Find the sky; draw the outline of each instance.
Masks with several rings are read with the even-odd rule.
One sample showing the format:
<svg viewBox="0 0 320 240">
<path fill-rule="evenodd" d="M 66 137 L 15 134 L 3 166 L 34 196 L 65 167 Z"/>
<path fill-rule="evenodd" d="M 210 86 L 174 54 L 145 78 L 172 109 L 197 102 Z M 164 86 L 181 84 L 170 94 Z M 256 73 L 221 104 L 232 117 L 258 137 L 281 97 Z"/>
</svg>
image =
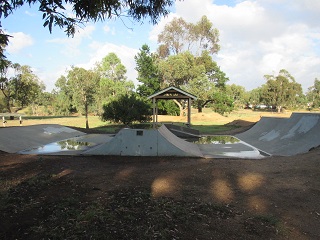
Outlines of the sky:
<svg viewBox="0 0 320 240">
<path fill-rule="evenodd" d="M 266 82 L 264 75 L 277 75 L 281 69 L 286 69 L 303 88 L 305 93 L 313 84 L 316 78 L 320 79 L 320 1 L 316 0 L 194 0 L 175 1 L 170 14 L 161 18 L 157 25 L 151 25 L 147 18 L 143 24 L 135 22 L 125 18 L 95 23 L 88 23 L 80 29 L 73 38 L 68 36 L 58 27 L 54 27 L 51 35 L 48 29 L 43 27 L 42 13 L 35 7 L 24 6 L 2 21 L 2 25 L 6 33 L 12 36 L 6 52 L 7 58 L 12 62 L 30 66 L 34 72 L 46 86 L 48 92 L 55 88 L 55 83 L 61 75 L 66 75 L 66 71 L 72 66 L 82 67 L 90 70 L 94 65 L 111 52 L 115 53 L 126 67 L 128 79 L 137 84 L 134 57 L 139 51 L 143 44 L 148 44 L 153 52 L 158 48 L 157 37 L 167 23 L 175 17 L 182 17 L 185 21 L 195 23 L 199 21 L 202 16 L 206 15 L 220 33 L 220 42 L 221 50 L 213 58 L 230 80 L 227 84 L 236 84 L 245 87 L 248 91 L 261 86 Z"/>
</svg>

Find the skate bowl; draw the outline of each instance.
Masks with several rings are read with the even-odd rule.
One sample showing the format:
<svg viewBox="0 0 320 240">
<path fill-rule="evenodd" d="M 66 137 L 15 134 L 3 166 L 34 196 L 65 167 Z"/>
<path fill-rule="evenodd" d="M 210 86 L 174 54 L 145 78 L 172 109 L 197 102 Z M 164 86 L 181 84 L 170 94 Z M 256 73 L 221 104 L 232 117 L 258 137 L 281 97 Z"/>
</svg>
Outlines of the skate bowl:
<svg viewBox="0 0 320 240">
<path fill-rule="evenodd" d="M 290 156 L 307 152 L 311 149 L 320 145 L 320 114 L 314 113 L 293 113 L 290 118 L 284 118 L 262 117 L 260 121 L 256 123 L 253 127 L 244 133 L 236 134 L 235 136 L 245 142 L 252 145 L 261 150 L 271 155 Z"/>
<path fill-rule="evenodd" d="M 284 156 L 290 156 L 307 152 L 311 149 L 320 146 L 320 114 L 304 113 L 293 113 L 290 118 L 262 117 L 252 128 L 245 132 L 232 136 L 235 140 L 231 143 L 209 143 L 189 142 L 184 139 L 178 137 L 169 130 L 163 125 L 157 129 L 122 129 L 116 135 L 104 134 L 88 134 L 63 126 L 55 124 L 47 124 L 18 127 L 8 127 L 0 128 L 0 150 L 5 152 L 22 154 L 81 155 L 106 155 L 129 156 L 172 156 L 189 157 L 212 158 L 239 158 L 258 159 L 273 155 Z"/>
</svg>

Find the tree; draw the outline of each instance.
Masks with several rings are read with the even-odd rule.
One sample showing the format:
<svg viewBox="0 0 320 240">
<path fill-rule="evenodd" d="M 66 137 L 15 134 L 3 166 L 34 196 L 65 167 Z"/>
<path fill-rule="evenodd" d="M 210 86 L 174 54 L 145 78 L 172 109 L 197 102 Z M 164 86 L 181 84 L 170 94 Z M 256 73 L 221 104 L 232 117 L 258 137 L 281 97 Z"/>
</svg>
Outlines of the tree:
<svg viewBox="0 0 320 240">
<path fill-rule="evenodd" d="M 231 97 L 233 100 L 234 106 L 237 108 L 243 108 L 249 101 L 249 96 L 246 91 L 244 87 L 234 84 L 230 85 L 226 85 L 226 91 L 227 95 Z"/>
<path fill-rule="evenodd" d="M 314 85 L 309 88 L 307 94 L 307 98 L 310 103 L 313 108 L 319 108 L 320 106 L 320 80 L 317 79 L 317 77 L 314 81 Z"/>
<path fill-rule="evenodd" d="M 135 121 L 141 122 L 151 121 L 151 108 L 150 103 L 138 97 L 137 95 L 133 94 L 129 95 L 122 95 L 102 107 L 104 111 L 101 117 L 102 121 L 109 121 L 117 123 L 120 122 L 124 124 L 124 125 L 128 125 Z"/>
<path fill-rule="evenodd" d="M 209 54 L 209 52 L 205 50 L 206 51 L 202 51 L 202 53 L 199 57 L 195 57 L 196 66 L 197 65 L 202 65 L 205 69 L 205 74 L 210 82 L 214 83 L 215 87 L 216 87 L 220 89 L 225 89 L 225 86 L 229 79 L 226 75 L 220 68 L 218 65 L 212 58 Z"/>
<path fill-rule="evenodd" d="M 210 83 L 208 79 L 205 75 L 199 76 L 189 81 L 189 83 L 183 87 L 186 91 L 191 93 L 195 96 L 197 96 L 197 98 L 193 103 L 198 110 L 198 112 L 202 112 L 202 109 L 209 103 L 213 101 L 212 97 L 215 87 L 212 83 Z"/>
<path fill-rule="evenodd" d="M 34 74 L 29 66 L 23 65 L 25 66 L 21 66 L 21 72 L 16 78 L 12 79 L 12 84 L 14 84 L 16 89 L 20 90 L 16 91 L 15 98 L 18 102 L 22 108 L 30 104 L 34 106 L 40 104 L 38 100 L 40 99 L 38 99 L 41 94 L 45 89 L 45 86 L 35 74 Z"/>
<path fill-rule="evenodd" d="M 51 34 L 53 26 L 57 26 L 64 30 L 68 36 L 74 36 L 77 26 L 90 21 L 95 22 L 113 18 L 129 17 L 136 21 L 140 22 L 147 17 L 150 17 L 151 23 L 156 23 L 161 16 L 169 13 L 168 8 L 173 4 L 174 0 L 146 0 L 142 1 L 122 0 L 92 0 L 88 1 L 68 0 L 48 0 L 3 0 L 0 5 L 0 18 L 4 17 L 5 18 L 12 14 L 16 9 L 26 4 L 30 6 L 36 5 L 39 6 L 38 10 L 43 13 L 42 18 L 44 22 L 43 26 L 48 28 Z M 3 42 L 5 46 L 8 44 L 9 35 L 4 34 L 2 30 L 0 32 L 0 59 L 4 59 L 1 55 L 4 51 Z M 66 5 L 72 6 L 72 14 L 66 14 Z M 0 23 L 0 27 L 2 27 L 1 22 Z"/>
<path fill-rule="evenodd" d="M 94 71 L 76 67 L 72 67 L 72 68 L 68 73 L 67 80 L 68 78 L 68 83 L 73 96 L 73 103 L 76 107 L 78 111 L 85 114 L 86 124 L 86 129 L 90 128 L 89 127 L 88 119 L 89 107 L 94 101 L 94 96 L 99 79 L 99 75 L 94 72 Z"/>
<path fill-rule="evenodd" d="M 53 108 L 55 115 L 57 115 L 68 116 L 71 112 L 75 110 L 72 104 L 72 92 L 70 86 L 68 85 L 68 81 L 66 77 L 62 76 L 56 81 L 55 85 L 56 89 L 55 88 L 53 92 L 54 100 L 52 106 L 53 104 Z"/>
<path fill-rule="evenodd" d="M 262 103 L 262 94 L 263 90 L 262 87 L 258 87 L 258 88 L 253 89 L 247 94 L 249 94 L 249 98 L 248 105 L 249 106 L 253 107 L 258 105 Z"/>
<path fill-rule="evenodd" d="M 100 63 L 98 63 L 96 71 L 99 73 L 100 77 L 99 84 L 98 83 L 99 88 L 97 90 L 96 95 L 96 99 L 98 112 L 102 109 L 102 105 L 114 99 L 118 96 L 131 93 L 134 89 L 134 85 L 132 81 L 128 81 L 126 75 L 127 71 L 125 67 L 121 62 L 121 61 L 115 53 L 110 53 L 105 57 L 104 57 Z"/>
<path fill-rule="evenodd" d="M 213 93 L 212 100 L 213 98 L 212 106 L 213 110 L 218 113 L 222 115 L 226 113 L 230 113 L 234 108 L 233 99 L 224 92 L 218 89 Z"/>
<path fill-rule="evenodd" d="M 136 68 L 135 68 L 138 73 L 138 77 L 137 79 L 141 84 L 138 86 L 137 91 L 141 97 L 142 96 L 147 97 L 160 90 L 160 83 L 158 69 L 156 63 L 156 59 L 155 55 L 150 52 L 150 49 L 148 45 L 144 44 L 140 50 L 140 51 L 135 57 L 136 64 Z"/>
<path fill-rule="evenodd" d="M 263 102 L 267 105 L 271 106 L 275 106 L 279 113 L 283 107 L 292 107 L 296 104 L 299 97 L 303 94 L 301 84 L 297 83 L 292 75 L 286 70 L 282 68 L 279 72 L 278 76 L 270 75 L 265 75 L 265 79 L 268 80 L 266 84 L 262 86 L 262 95 L 261 97 Z"/>
<path fill-rule="evenodd" d="M 180 18 L 174 18 L 170 23 L 166 24 L 164 29 L 158 36 L 158 42 L 160 46 L 158 50 L 160 57 L 165 58 L 170 54 L 176 55 L 185 51 L 191 52 L 196 56 L 200 56 L 203 51 L 207 51 L 211 54 L 217 53 L 221 47 L 218 45 L 219 39 L 219 33 L 218 29 L 214 28 L 212 23 L 208 19 L 206 16 L 203 16 L 200 21 L 195 24 L 187 23 L 184 19 Z"/>
<path fill-rule="evenodd" d="M 229 80 L 226 76 L 224 72 L 222 72 L 216 62 L 213 61 L 211 57 L 206 50 L 202 52 L 201 56 L 195 57 L 189 51 L 175 55 L 171 55 L 166 59 L 162 59 L 159 64 L 159 71 L 163 80 L 163 85 L 169 85 L 178 87 L 184 89 L 197 97 L 197 101 L 194 101 L 194 105 L 198 108 L 198 112 L 202 112 L 202 108 L 206 106 L 208 103 L 216 101 L 213 98 L 214 92 L 219 90 L 224 91 L 225 89 L 225 83 Z M 180 112 L 182 112 L 182 106 L 180 102 Z"/>
<path fill-rule="evenodd" d="M 184 52 L 176 55 L 172 55 L 167 58 L 160 61 L 158 67 L 160 74 L 161 79 L 164 86 L 173 86 L 180 87 L 188 83 L 192 79 L 199 74 L 203 70 L 194 69 L 195 64 L 194 61 L 194 56 L 189 52 Z"/>
<path fill-rule="evenodd" d="M 170 23 L 166 24 L 164 29 L 158 36 L 158 42 L 163 49 L 167 49 L 164 52 L 170 53 L 171 52 L 175 55 L 176 55 L 182 52 L 185 44 L 186 39 L 188 39 L 189 33 L 189 25 L 184 19 L 175 17 Z M 163 57 L 167 57 L 164 54 Z"/>
<path fill-rule="evenodd" d="M 29 66 L 25 65 L 22 66 L 16 63 L 17 64 L 10 64 L 10 68 L 14 69 L 14 75 L 9 78 L 4 77 L 1 79 L 2 89 L 3 94 L 4 94 L 8 112 L 11 112 L 11 107 L 16 106 L 22 108 L 30 104 L 37 105 L 37 99 L 41 93 L 45 88 L 44 84 L 40 81 L 38 77 L 34 74 Z"/>
</svg>

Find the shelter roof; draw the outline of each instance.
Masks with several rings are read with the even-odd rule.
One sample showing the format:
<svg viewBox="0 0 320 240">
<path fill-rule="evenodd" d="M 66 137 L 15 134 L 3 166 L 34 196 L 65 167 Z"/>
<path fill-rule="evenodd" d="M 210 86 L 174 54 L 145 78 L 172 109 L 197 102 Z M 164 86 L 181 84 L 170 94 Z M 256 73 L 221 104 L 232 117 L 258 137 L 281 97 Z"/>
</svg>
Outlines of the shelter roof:
<svg viewBox="0 0 320 240">
<path fill-rule="evenodd" d="M 154 99 L 152 98 L 161 99 L 188 99 L 190 98 L 196 101 L 197 97 L 183 90 L 173 86 L 171 86 L 169 87 L 164 89 L 149 96 L 148 99 Z"/>
</svg>

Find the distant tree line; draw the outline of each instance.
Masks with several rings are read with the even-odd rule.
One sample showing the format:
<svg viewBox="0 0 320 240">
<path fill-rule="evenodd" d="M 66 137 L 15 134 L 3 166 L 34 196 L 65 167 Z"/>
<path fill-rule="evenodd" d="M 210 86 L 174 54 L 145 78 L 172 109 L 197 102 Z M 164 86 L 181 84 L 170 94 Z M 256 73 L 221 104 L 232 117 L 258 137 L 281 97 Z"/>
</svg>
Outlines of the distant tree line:
<svg viewBox="0 0 320 240">
<path fill-rule="evenodd" d="M 106 56 L 90 70 L 73 66 L 55 82 L 55 88 L 51 93 L 45 92 L 45 86 L 32 71 L 31 67 L 13 64 L 4 58 L 5 64 L 2 69 L 0 83 L 2 94 L 0 98 L 0 105 L 1 111 L 11 112 L 28 107 L 28 114 L 66 115 L 81 114 L 86 117 L 86 127 L 89 129 L 88 114 L 99 115 L 104 120 L 129 124 L 134 121 L 144 122 L 149 120 L 151 105 L 146 99 L 150 95 L 169 86 L 176 86 L 198 97 L 192 106 L 202 112 L 203 108 L 210 108 L 214 111 L 223 114 L 229 113 L 235 109 L 248 107 L 255 108 L 264 107 L 279 112 L 286 108 L 292 109 L 304 107 L 315 108 L 320 108 L 320 81 L 315 79 L 314 85 L 310 87 L 306 95 L 303 94 L 301 86 L 287 70 L 283 69 L 276 75 L 265 75 L 265 84 L 250 91 L 246 91 L 244 87 L 233 84 L 228 86 L 229 79 L 213 59 L 213 55 L 219 52 L 219 32 L 205 15 L 195 24 L 185 22 L 182 18 L 175 18 L 165 26 L 164 30 L 158 35 L 158 48 L 156 52 L 152 52 L 147 44 L 143 45 L 135 57 L 138 85 L 136 90 L 132 80 L 127 79 L 126 74 L 127 70 L 115 53 L 110 53 Z M 182 115 L 185 110 L 186 102 L 175 100 L 158 102 L 159 114 Z M 9 76 L 7 72 L 14 72 Z"/>
</svg>

